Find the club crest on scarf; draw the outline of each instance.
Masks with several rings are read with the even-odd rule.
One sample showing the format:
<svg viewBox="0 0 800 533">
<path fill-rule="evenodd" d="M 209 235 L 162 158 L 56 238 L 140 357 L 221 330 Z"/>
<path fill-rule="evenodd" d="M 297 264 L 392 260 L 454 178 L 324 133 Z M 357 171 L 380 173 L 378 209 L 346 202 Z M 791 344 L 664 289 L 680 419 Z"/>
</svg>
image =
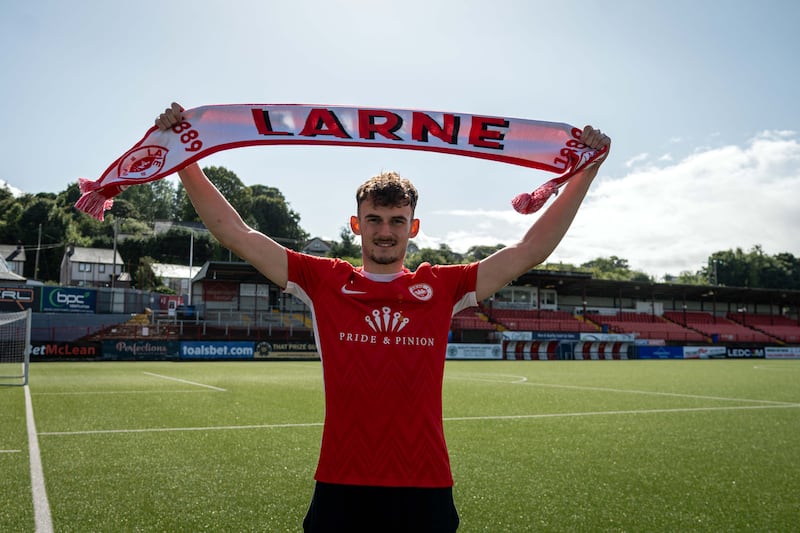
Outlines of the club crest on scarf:
<svg viewBox="0 0 800 533">
<path fill-rule="evenodd" d="M 163 147 L 157 146 L 145 146 L 133 149 L 124 155 L 120 160 L 118 168 L 118 173 L 121 178 L 130 179 L 147 179 L 159 172 L 163 167 L 169 150 Z"/>
</svg>

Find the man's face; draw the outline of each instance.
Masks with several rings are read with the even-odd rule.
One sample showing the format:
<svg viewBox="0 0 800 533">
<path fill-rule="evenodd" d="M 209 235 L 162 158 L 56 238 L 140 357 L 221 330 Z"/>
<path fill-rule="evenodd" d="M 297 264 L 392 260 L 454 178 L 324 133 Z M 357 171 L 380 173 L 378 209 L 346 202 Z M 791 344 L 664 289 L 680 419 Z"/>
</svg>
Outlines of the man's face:
<svg viewBox="0 0 800 533">
<path fill-rule="evenodd" d="M 404 259 L 409 239 L 417 235 L 419 228 L 419 220 L 413 218 L 413 213 L 410 206 L 391 207 L 377 206 L 369 198 L 359 206 L 359 212 L 358 216 L 351 217 L 351 228 L 354 233 L 361 236 L 362 254 L 365 271 L 376 273 L 395 273 L 402 269 Z"/>
</svg>

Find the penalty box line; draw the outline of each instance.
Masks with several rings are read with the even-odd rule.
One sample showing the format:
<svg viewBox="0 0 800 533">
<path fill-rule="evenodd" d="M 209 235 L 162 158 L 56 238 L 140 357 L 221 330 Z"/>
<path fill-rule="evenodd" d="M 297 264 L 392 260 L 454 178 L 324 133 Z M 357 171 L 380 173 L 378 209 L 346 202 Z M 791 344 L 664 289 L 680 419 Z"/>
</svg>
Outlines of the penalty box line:
<svg viewBox="0 0 800 533">
<path fill-rule="evenodd" d="M 226 389 L 210 385 L 192 381 L 170 376 L 148 372 L 143 372 L 143 374 L 154 377 L 162 379 L 169 380 L 190 385 L 207 388 L 213 390 L 221 392 L 227 392 Z"/>
<path fill-rule="evenodd" d="M 631 389 L 622 389 L 602 387 L 570 385 L 536 382 L 531 382 L 524 376 L 504 375 L 500 374 L 494 375 L 489 374 L 485 375 L 513 379 L 508 381 L 495 379 L 459 376 L 449 376 L 450 379 L 454 379 L 504 384 L 525 385 L 548 388 L 554 388 L 600 392 L 646 395 L 668 397 L 721 401 L 754 403 L 778 406 L 800 406 L 800 403 L 782 401 L 741 398 L 735 398 L 695 394 L 677 393 L 658 391 L 650 391 Z"/>
<path fill-rule="evenodd" d="M 562 413 L 542 413 L 538 414 L 444 417 L 443 422 L 505 420 L 518 420 L 579 417 L 633 415 L 662 414 L 694 412 L 706 412 L 786 408 L 798 408 L 800 404 L 787 404 L 759 405 L 673 408 L 630 410 L 597 411 Z M 112 434 L 206 431 L 270 429 L 323 427 L 323 422 L 311 422 L 309 423 L 292 423 L 222 426 L 159 428 L 123 429 L 47 432 L 40 432 L 39 436 L 70 436 Z"/>
</svg>

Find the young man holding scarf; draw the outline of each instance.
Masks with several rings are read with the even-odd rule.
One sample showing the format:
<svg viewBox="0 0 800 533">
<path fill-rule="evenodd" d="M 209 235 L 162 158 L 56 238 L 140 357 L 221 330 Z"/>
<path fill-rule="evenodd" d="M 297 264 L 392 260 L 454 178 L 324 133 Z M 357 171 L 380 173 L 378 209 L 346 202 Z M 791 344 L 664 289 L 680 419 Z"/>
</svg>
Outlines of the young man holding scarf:
<svg viewBox="0 0 800 533">
<path fill-rule="evenodd" d="M 226 247 L 311 308 L 322 365 L 325 394 L 325 420 L 314 494 L 303 525 L 306 532 L 353 531 L 453 532 L 460 523 L 452 495 L 452 477 L 442 424 L 442 386 L 447 338 L 452 315 L 483 300 L 546 259 L 563 238 L 605 156 L 579 171 L 549 208 L 542 214 L 518 243 L 502 249 L 482 260 L 468 265 L 431 266 L 423 263 L 414 273 L 403 267 L 409 240 L 418 234 L 420 222 L 414 215 L 418 194 L 412 183 L 392 172 L 374 176 L 357 190 L 357 213 L 349 219 L 352 231 L 361 238 L 363 267 L 355 267 L 338 259 L 315 257 L 288 250 L 264 234 L 249 227 L 194 162 L 178 173 L 192 203 L 209 231 Z M 611 140 L 600 131 L 586 125 L 579 139 L 590 148 L 608 150 Z M 182 108 L 174 103 L 155 120 L 159 129 L 166 130 L 181 122 Z"/>
</svg>

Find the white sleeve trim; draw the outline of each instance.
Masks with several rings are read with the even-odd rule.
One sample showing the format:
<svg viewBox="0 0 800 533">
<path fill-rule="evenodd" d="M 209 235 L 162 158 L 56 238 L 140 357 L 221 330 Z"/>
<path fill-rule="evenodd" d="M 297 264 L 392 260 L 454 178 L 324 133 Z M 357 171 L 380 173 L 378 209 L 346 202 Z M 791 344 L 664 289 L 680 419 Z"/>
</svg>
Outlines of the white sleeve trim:
<svg viewBox="0 0 800 533">
<path fill-rule="evenodd" d="M 452 315 L 454 315 L 460 311 L 467 308 L 477 306 L 478 304 L 476 293 L 475 291 L 470 291 L 463 296 L 453 307 Z"/>
</svg>

